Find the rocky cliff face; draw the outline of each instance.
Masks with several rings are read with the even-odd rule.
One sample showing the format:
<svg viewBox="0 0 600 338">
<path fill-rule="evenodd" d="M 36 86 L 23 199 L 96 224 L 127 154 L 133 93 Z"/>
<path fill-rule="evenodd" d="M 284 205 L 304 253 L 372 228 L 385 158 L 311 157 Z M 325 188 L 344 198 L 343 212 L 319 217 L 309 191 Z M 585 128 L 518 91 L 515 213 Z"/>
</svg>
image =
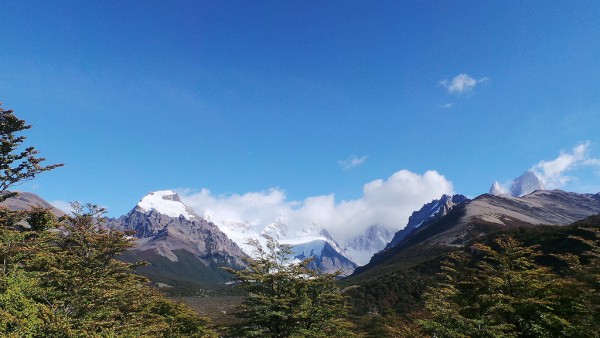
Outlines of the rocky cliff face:
<svg viewBox="0 0 600 338">
<path fill-rule="evenodd" d="M 451 196 L 449 195 L 444 195 L 440 198 L 424 205 L 420 210 L 414 212 L 409 218 L 409 220 L 405 228 L 397 232 L 386 248 L 387 249 L 397 245 L 413 232 L 422 226 L 426 226 L 431 223 L 448 214 L 448 212 L 461 203 L 468 201 L 468 198 L 459 194 Z"/>
</svg>

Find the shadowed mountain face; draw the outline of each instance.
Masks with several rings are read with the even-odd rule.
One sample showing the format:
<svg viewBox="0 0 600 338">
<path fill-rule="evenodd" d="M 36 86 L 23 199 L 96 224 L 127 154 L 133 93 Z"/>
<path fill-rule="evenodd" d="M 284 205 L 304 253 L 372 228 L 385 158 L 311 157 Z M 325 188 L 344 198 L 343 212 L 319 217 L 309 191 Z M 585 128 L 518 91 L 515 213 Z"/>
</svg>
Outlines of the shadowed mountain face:
<svg viewBox="0 0 600 338">
<path fill-rule="evenodd" d="M 442 197 L 424 205 L 420 210 L 414 212 L 409 218 L 409 220 L 405 228 L 397 232 L 390 243 L 386 247 L 387 250 L 399 244 L 407 237 L 421 227 L 425 227 L 429 224 L 436 221 L 450 212 L 455 207 L 461 203 L 468 201 L 467 197 L 457 194 L 452 196 L 448 195 L 443 195 Z"/>
<path fill-rule="evenodd" d="M 600 199 L 598 195 L 570 193 L 558 190 L 549 191 L 545 190 L 535 192 L 522 197 L 514 197 L 507 195 L 496 196 L 485 194 L 457 206 L 451 210 L 444 216 L 430 223 L 425 223 L 410 233 L 395 245 L 373 256 L 369 264 L 356 270 L 355 275 L 369 270 L 388 265 L 397 260 L 394 257 L 409 249 L 414 250 L 417 246 L 420 251 L 437 251 L 462 246 L 481 236 L 511 227 L 530 227 L 542 225 L 566 225 L 596 214 L 600 214 Z"/>
<path fill-rule="evenodd" d="M 4 206 L 11 210 L 28 210 L 34 207 L 38 207 L 45 208 L 49 209 L 55 216 L 59 217 L 65 215 L 64 212 L 56 208 L 46 201 L 37 195 L 32 193 L 26 192 L 19 192 L 17 196 L 12 197 L 0 204 L 0 206 Z"/>
</svg>

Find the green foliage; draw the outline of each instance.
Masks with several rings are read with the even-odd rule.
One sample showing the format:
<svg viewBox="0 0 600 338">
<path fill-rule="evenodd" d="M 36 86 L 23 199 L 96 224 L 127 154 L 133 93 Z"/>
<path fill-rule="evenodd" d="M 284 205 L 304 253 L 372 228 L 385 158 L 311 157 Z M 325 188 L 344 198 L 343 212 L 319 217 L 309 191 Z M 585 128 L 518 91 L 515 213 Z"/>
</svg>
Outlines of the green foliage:
<svg viewBox="0 0 600 338">
<path fill-rule="evenodd" d="M 249 293 L 235 314 L 242 321 L 230 331 L 234 336 L 251 337 L 314 337 L 351 336 L 351 324 L 345 320 L 346 310 L 343 297 L 335 282 L 336 274 L 320 274 L 308 268 L 309 260 L 305 260 L 299 263 L 290 263 L 291 246 L 281 244 L 268 236 L 265 250 L 257 240 L 249 241 L 255 248 L 256 258 L 248 261 L 248 268 L 244 270 L 228 270 L 235 275 L 240 287 Z"/>
<path fill-rule="evenodd" d="M 439 337 L 467 337 L 471 336 L 486 337 L 504 336 L 508 337 L 579 336 L 572 314 L 564 311 L 565 305 L 568 300 L 562 291 L 572 286 L 570 281 L 560 277 L 549 268 L 537 264 L 535 260 L 542 255 L 535 246 L 524 246 L 510 236 L 500 236 L 495 240 L 493 245 L 475 244 L 468 250 L 453 253 L 443 266 L 440 275 L 441 281 L 437 286 L 430 288 L 426 295 L 426 308 L 432 317 L 421 321 L 425 331 Z"/>
<path fill-rule="evenodd" d="M 565 281 L 561 285 L 560 294 L 563 305 L 561 308 L 562 312 L 570 318 L 574 325 L 571 329 L 571 335 L 576 336 L 586 336 L 588 337 L 599 336 L 598 330 L 600 323 L 600 228 L 597 227 L 581 228 L 581 235 L 568 237 L 588 249 L 578 255 L 570 253 L 556 254 L 555 256 L 564 262 L 566 266 L 562 271 Z"/>
<path fill-rule="evenodd" d="M 358 318 L 357 319 L 358 325 L 357 329 L 361 333 L 360 337 L 371 338 L 385 338 L 408 337 L 425 337 L 426 335 L 416 323 L 415 318 L 404 318 L 397 316 L 384 316 L 377 314 L 369 314 Z"/>
</svg>

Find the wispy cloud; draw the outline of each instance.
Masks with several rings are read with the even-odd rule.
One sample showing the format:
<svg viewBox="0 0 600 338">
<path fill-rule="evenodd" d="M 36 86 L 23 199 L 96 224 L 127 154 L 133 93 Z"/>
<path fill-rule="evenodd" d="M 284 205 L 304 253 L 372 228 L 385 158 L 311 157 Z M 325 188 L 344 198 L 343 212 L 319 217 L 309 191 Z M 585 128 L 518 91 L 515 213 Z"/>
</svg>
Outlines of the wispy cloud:
<svg viewBox="0 0 600 338">
<path fill-rule="evenodd" d="M 347 158 L 348 159 L 340 160 L 339 159 L 338 163 L 341 167 L 344 170 L 348 170 L 357 167 L 361 165 L 367 160 L 368 156 L 369 155 L 366 155 L 362 157 L 357 157 L 356 155 L 352 155 Z"/>
<path fill-rule="evenodd" d="M 600 159 L 593 158 L 589 157 L 588 151 L 590 146 L 590 141 L 580 143 L 569 152 L 561 151 L 558 157 L 552 160 L 546 161 L 542 160 L 531 168 L 544 183 L 546 187 L 551 189 L 560 188 L 566 185 L 577 178 L 568 174 L 573 170 L 582 167 L 595 167 L 596 169 L 600 169 Z"/>
<path fill-rule="evenodd" d="M 478 84 L 488 82 L 490 78 L 484 77 L 477 79 L 472 77 L 465 73 L 460 73 L 451 80 L 445 79 L 438 82 L 447 89 L 450 94 L 454 93 L 460 95 L 472 91 Z"/>
<path fill-rule="evenodd" d="M 211 219 L 235 221 L 244 221 L 265 226 L 279 218 L 283 217 L 290 231 L 299 231 L 302 227 L 316 223 L 324 227 L 337 239 L 341 241 L 363 233 L 370 226 L 376 224 L 396 229 L 400 229 L 405 226 L 411 213 L 432 200 L 453 192 L 453 184 L 436 171 L 428 171 L 421 175 L 405 170 L 400 170 L 387 179 L 377 179 L 364 185 L 362 196 L 352 200 L 336 201 L 334 194 L 314 196 L 302 200 L 294 201 L 287 200 L 285 192 L 279 188 L 273 188 L 265 191 L 228 195 L 215 195 L 206 189 L 196 192 L 188 190 L 178 191 L 183 202 L 193 208 L 200 215 L 209 215 Z"/>
<path fill-rule="evenodd" d="M 439 104 L 438 103 L 438 108 L 447 109 L 449 109 L 453 107 L 454 105 L 454 103 L 450 102 L 449 103 Z"/>
</svg>

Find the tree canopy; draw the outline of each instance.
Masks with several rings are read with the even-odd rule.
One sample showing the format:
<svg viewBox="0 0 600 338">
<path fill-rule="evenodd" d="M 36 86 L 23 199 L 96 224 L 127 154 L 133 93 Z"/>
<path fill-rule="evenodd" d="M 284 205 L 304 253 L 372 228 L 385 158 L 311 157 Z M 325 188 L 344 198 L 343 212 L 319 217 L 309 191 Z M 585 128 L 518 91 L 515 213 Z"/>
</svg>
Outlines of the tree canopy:
<svg viewBox="0 0 600 338">
<path fill-rule="evenodd" d="M 346 319 L 346 307 L 344 298 L 335 282 L 335 278 L 340 273 L 328 274 L 321 274 L 309 268 L 310 258 L 297 263 L 291 260 L 292 246 L 281 244 L 267 235 L 266 247 L 262 247 L 258 240 L 250 240 L 255 250 L 255 258 L 248 260 L 248 268 L 241 270 L 228 270 L 236 276 L 239 287 L 247 291 L 248 295 L 235 314 L 241 321 L 232 331 L 233 336 L 250 337 L 312 337 L 351 336 L 350 324 Z"/>
</svg>

